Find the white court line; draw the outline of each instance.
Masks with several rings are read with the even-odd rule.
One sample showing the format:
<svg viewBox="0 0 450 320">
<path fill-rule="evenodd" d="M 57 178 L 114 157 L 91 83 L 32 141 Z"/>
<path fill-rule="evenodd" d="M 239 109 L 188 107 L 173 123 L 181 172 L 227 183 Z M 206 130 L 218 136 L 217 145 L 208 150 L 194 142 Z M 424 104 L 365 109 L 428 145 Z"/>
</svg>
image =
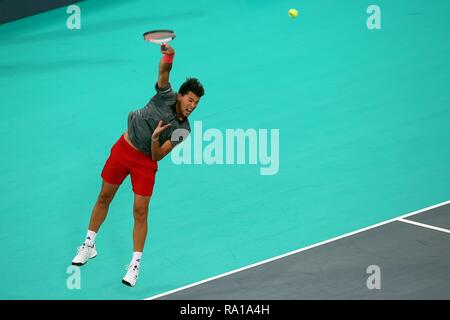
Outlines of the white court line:
<svg viewBox="0 0 450 320">
<path fill-rule="evenodd" d="M 450 233 L 450 230 L 433 226 L 431 225 L 421 223 L 409 220 L 403 219 L 398 219 L 398 221 L 399 221 L 415 225 L 426 228 L 430 229 L 447 233 Z"/>
<path fill-rule="evenodd" d="M 443 206 L 450 203 L 450 200 L 425 208 L 400 216 L 384 221 L 380 223 L 351 232 L 334 238 L 311 245 L 291 252 L 268 259 L 262 261 L 257 263 L 253 264 L 234 270 L 200 281 L 163 293 L 146 298 L 145 300 L 151 300 L 190 288 L 207 282 L 227 276 L 235 273 L 255 267 L 264 264 L 298 253 L 320 246 L 363 232 L 370 230 L 389 223 L 394 222 L 399 220 L 413 215 L 418 214 L 424 211 L 431 210 L 438 207 Z"/>
</svg>

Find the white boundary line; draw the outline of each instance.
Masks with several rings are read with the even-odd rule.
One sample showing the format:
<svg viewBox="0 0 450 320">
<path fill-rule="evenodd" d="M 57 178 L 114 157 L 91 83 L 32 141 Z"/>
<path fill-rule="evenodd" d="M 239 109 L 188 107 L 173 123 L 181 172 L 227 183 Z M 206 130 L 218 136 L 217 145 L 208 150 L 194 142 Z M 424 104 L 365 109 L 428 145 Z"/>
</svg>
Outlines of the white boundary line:
<svg viewBox="0 0 450 320">
<path fill-rule="evenodd" d="M 443 232 L 448 233 L 450 234 L 450 230 L 443 228 L 436 227 L 431 225 L 421 223 L 409 220 L 403 219 L 399 219 L 397 220 L 406 223 L 415 225 L 426 228 L 434 230 Z"/>
<path fill-rule="evenodd" d="M 392 222 L 399 221 L 399 220 L 413 215 L 418 214 L 424 211 L 431 210 L 438 207 L 443 206 L 450 203 L 450 200 L 428 207 L 400 216 L 384 221 L 380 223 L 363 228 L 334 238 L 311 245 L 291 252 L 268 259 L 234 270 L 203 280 L 182 287 L 163 293 L 146 298 L 143 300 L 151 300 L 177 292 L 214 280 L 245 270 L 264 264 L 301 252 L 317 247 L 348 237 L 352 236 L 359 233 L 367 231 Z"/>
</svg>

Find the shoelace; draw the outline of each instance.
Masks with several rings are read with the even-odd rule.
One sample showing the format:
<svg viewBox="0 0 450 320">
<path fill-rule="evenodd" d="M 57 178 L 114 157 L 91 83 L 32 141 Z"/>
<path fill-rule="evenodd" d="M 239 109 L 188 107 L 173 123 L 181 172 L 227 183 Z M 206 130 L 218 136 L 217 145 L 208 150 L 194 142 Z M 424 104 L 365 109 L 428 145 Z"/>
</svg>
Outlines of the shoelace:
<svg viewBox="0 0 450 320">
<path fill-rule="evenodd" d="M 132 270 L 133 271 L 138 271 L 139 269 L 140 268 L 136 265 L 134 265 L 126 264 L 125 266 L 124 264 L 125 270 L 130 271 L 131 268 Z"/>
<path fill-rule="evenodd" d="M 77 248 L 77 254 L 84 254 L 86 251 L 87 253 L 87 251 L 89 247 L 87 245 L 83 244 L 83 245 Z"/>
<path fill-rule="evenodd" d="M 131 267 L 130 265 L 127 273 L 130 274 L 131 272 L 132 278 L 133 276 L 135 280 L 136 278 L 137 280 L 139 269 L 137 265 L 131 265 Z"/>
<path fill-rule="evenodd" d="M 134 265 L 132 269 L 133 273 L 133 276 L 135 280 L 137 279 L 138 275 L 138 273 L 139 269 L 137 265 Z"/>
</svg>

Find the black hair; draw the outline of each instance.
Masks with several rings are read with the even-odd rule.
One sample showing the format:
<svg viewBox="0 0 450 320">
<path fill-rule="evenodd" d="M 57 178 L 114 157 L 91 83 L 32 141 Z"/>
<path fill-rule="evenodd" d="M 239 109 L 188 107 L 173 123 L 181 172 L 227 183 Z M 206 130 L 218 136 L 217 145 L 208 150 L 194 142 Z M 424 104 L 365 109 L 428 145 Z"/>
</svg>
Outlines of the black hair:
<svg viewBox="0 0 450 320">
<path fill-rule="evenodd" d="M 204 89 L 202 85 L 197 78 L 187 78 L 186 80 L 181 86 L 178 93 L 184 96 L 186 94 L 190 91 L 200 98 L 204 95 Z"/>
</svg>

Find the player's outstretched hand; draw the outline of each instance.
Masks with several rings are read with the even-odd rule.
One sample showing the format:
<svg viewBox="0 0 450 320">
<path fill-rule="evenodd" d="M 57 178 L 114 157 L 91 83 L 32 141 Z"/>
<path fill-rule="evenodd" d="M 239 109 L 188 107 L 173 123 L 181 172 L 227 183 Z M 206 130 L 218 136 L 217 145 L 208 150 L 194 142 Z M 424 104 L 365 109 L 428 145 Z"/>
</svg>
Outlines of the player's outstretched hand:
<svg viewBox="0 0 450 320">
<path fill-rule="evenodd" d="M 174 55 L 175 53 L 174 49 L 173 48 L 173 47 L 166 43 L 167 44 L 164 44 L 160 46 L 160 50 L 162 54 L 170 55 Z"/>
<path fill-rule="evenodd" d="M 160 120 L 157 127 L 154 131 L 152 135 L 152 140 L 156 141 L 158 140 L 161 133 L 169 128 L 171 125 L 170 123 L 163 126 L 163 122 L 164 121 Z"/>
</svg>

